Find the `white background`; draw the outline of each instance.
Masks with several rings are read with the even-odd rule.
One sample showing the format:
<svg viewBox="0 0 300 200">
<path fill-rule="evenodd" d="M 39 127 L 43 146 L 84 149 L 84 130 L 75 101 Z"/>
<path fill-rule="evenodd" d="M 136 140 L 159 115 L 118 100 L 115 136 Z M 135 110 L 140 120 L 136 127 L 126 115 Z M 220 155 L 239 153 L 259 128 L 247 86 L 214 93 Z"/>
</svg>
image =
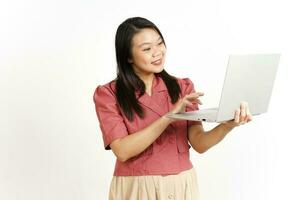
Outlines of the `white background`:
<svg viewBox="0 0 300 200">
<path fill-rule="evenodd" d="M 97 85 L 106 83 L 115 77 L 116 67 L 114 49 L 114 36 L 118 25 L 128 17 L 139 16 L 148 18 L 159 27 L 165 38 L 168 50 L 165 69 L 171 74 L 181 77 L 189 77 L 194 83 L 197 90 L 205 92 L 203 107 L 216 106 L 219 100 L 226 64 L 226 55 L 230 53 L 281 53 L 281 59 L 268 113 L 254 118 L 251 123 L 235 129 L 220 143 L 204 154 L 191 153 L 193 163 L 197 171 L 202 200 L 249 200 L 300 199 L 299 188 L 300 172 L 299 155 L 299 88 L 299 48 L 300 44 L 299 7 L 293 0 L 256 0 L 164 1 L 154 0 L 150 1 L 130 0 L 125 1 L 67 0 L 30 0 L 26 1 L 11 0 L 0 2 L 0 200 L 96 200 L 107 199 L 107 194 L 114 167 L 115 159 L 112 152 L 104 150 L 101 134 L 95 112 L 92 96 Z M 207 131 L 217 124 L 204 124 Z"/>
</svg>

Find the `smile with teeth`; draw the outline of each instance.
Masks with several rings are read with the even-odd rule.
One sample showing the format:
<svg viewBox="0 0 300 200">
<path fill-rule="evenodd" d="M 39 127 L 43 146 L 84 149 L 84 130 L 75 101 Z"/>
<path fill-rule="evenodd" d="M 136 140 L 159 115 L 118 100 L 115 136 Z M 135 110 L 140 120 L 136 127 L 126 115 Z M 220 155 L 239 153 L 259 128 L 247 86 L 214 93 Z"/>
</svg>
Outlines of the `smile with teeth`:
<svg viewBox="0 0 300 200">
<path fill-rule="evenodd" d="M 160 65 L 162 63 L 162 59 L 158 59 L 160 60 L 157 60 L 153 62 L 151 63 L 155 65 Z"/>
</svg>

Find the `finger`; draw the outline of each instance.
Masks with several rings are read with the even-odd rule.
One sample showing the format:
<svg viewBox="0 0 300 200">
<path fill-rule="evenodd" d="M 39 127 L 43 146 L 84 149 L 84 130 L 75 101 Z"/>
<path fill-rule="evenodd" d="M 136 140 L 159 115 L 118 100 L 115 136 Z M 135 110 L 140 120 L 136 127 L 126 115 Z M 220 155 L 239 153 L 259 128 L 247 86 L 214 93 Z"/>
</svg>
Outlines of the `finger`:
<svg viewBox="0 0 300 200">
<path fill-rule="evenodd" d="M 184 101 L 183 99 L 183 104 L 186 105 L 193 106 L 193 103 L 190 101 L 185 99 Z"/>
<path fill-rule="evenodd" d="M 239 124 L 240 120 L 240 109 L 237 109 L 235 112 L 235 116 L 234 121 L 236 124 Z"/>
<path fill-rule="evenodd" d="M 198 105 L 196 104 L 202 105 L 202 102 L 198 99 L 194 99 L 192 100 L 186 100 L 188 101 L 194 105 Z"/>
<path fill-rule="evenodd" d="M 204 96 L 204 92 L 196 92 L 194 93 L 200 96 Z"/>
<path fill-rule="evenodd" d="M 250 114 L 247 119 L 247 123 L 248 122 L 252 121 L 253 118 L 251 114 Z"/>
<path fill-rule="evenodd" d="M 183 98 L 183 99 L 191 102 L 196 104 L 199 103 L 197 104 L 202 104 L 202 103 L 198 98 L 200 97 L 196 95 L 188 95 Z"/>
<path fill-rule="evenodd" d="M 240 107 L 240 122 L 243 123 L 245 122 L 246 114 L 246 103 L 245 102 L 241 102 Z"/>
<path fill-rule="evenodd" d="M 250 111 L 249 106 L 247 106 L 247 110 L 246 115 L 247 113 L 246 118 L 246 120 L 244 121 L 249 122 L 252 120 L 252 115 Z"/>
<path fill-rule="evenodd" d="M 251 113 L 250 113 L 246 116 L 249 116 L 247 118 L 247 122 L 248 122 L 252 121 L 253 117 Z"/>
<path fill-rule="evenodd" d="M 198 104 L 202 105 L 203 104 L 201 100 L 197 99 Z"/>
<path fill-rule="evenodd" d="M 202 92 L 194 92 L 196 93 L 191 93 L 185 96 L 185 98 L 189 98 L 187 99 L 192 98 L 197 98 L 204 95 L 204 93 Z"/>
<path fill-rule="evenodd" d="M 192 100 L 188 100 L 194 104 L 198 104 L 202 105 L 202 102 L 198 99 L 194 99 Z"/>
</svg>

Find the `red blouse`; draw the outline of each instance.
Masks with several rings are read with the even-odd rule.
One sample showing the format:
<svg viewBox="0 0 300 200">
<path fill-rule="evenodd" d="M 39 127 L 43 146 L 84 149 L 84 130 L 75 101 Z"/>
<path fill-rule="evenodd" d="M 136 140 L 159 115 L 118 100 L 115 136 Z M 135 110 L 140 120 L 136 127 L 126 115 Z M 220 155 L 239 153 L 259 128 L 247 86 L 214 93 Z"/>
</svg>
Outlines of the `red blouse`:
<svg viewBox="0 0 300 200">
<path fill-rule="evenodd" d="M 121 111 L 116 101 L 115 86 L 115 81 L 112 81 L 102 86 L 97 87 L 94 94 L 94 99 L 95 107 L 103 138 L 105 149 L 110 149 L 109 144 L 115 139 L 125 137 L 130 134 L 133 134 L 149 125 L 168 112 L 174 107 L 168 94 L 167 88 L 160 76 L 155 76 L 152 87 L 152 95 L 145 94 L 138 98 L 139 103 L 141 104 L 144 110 L 144 119 L 135 114 L 133 121 L 129 121 Z M 115 165 L 114 176 L 128 176 L 151 175 L 161 175 L 176 174 L 192 168 L 192 164 L 189 157 L 188 131 L 188 127 L 195 124 L 201 124 L 201 122 L 181 120 L 170 124 L 156 140 L 146 149 L 138 155 L 124 162 L 117 160 Z M 177 78 L 182 92 L 180 98 L 190 93 L 195 92 L 193 84 L 189 78 L 181 79 Z M 199 109 L 197 105 L 186 107 L 187 111 Z"/>
</svg>

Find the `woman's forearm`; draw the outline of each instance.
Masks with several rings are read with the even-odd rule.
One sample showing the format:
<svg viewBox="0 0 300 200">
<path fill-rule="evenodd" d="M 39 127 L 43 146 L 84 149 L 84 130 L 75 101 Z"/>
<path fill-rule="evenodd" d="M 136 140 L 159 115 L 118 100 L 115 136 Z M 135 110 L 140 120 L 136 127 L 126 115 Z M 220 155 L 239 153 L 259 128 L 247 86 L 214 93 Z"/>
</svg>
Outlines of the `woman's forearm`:
<svg viewBox="0 0 300 200">
<path fill-rule="evenodd" d="M 172 121 L 173 120 L 163 116 L 164 117 L 161 117 L 145 128 L 137 132 L 130 134 L 127 136 L 121 139 L 119 139 L 115 141 L 110 145 L 115 154 L 119 160 L 124 162 L 132 157 L 136 156 L 142 152 L 154 142 L 161 134 Z"/>
<path fill-rule="evenodd" d="M 204 133 L 201 133 L 197 134 L 197 139 L 196 139 L 198 144 L 196 150 L 200 153 L 202 153 L 206 151 L 213 146 L 217 144 L 222 140 L 223 140 L 226 135 L 234 128 L 225 124 L 220 124 L 211 130 Z"/>
</svg>

